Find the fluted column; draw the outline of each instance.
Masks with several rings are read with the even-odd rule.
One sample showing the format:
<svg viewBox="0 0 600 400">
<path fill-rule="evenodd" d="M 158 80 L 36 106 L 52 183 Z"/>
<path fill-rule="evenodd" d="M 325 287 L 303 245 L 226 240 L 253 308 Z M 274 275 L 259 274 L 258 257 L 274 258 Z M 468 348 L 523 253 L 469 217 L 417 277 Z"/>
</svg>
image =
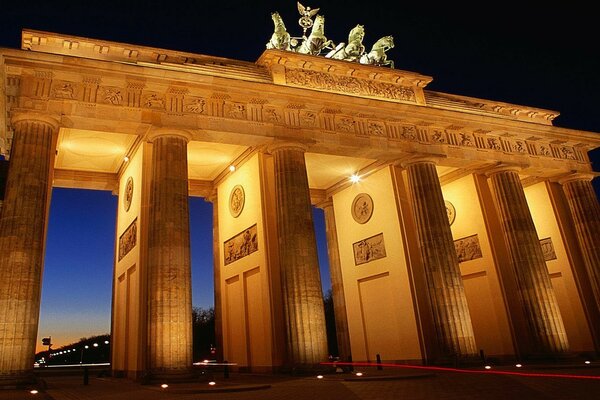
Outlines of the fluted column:
<svg viewBox="0 0 600 400">
<path fill-rule="evenodd" d="M 327 359 L 327 342 L 322 292 L 309 189 L 304 156 L 305 147 L 295 144 L 279 144 L 270 149 L 274 162 L 277 226 L 279 238 L 279 253 L 282 293 L 287 343 L 287 362 L 291 366 L 314 365 Z"/>
<path fill-rule="evenodd" d="M 340 360 L 347 361 L 351 353 L 347 316 L 343 283 L 336 226 L 333 201 L 329 200 L 320 206 L 324 211 L 328 254 L 332 291 L 338 349 Z"/>
<path fill-rule="evenodd" d="M 41 287 L 45 238 L 52 181 L 53 164 L 56 142 L 57 125 L 55 121 L 33 116 L 24 115 L 13 119 L 14 134 L 4 202 L 0 218 L 0 384 L 13 384 L 28 380 L 32 374 L 39 318 Z"/>
<path fill-rule="evenodd" d="M 577 239 L 581 251 L 589 281 L 593 291 L 596 303 L 600 308 L 600 205 L 591 182 L 593 175 L 576 174 L 559 181 L 562 185 L 576 230 Z"/>
<path fill-rule="evenodd" d="M 192 317 L 189 222 L 187 146 L 188 138 L 184 132 L 166 130 L 161 134 L 153 136 L 151 189 L 150 193 L 148 263 L 148 311 L 149 335 L 148 339 L 150 370 L 153 374 L 186 372 L 192 366 Z"/>
<path fill-rule="evenodd" d="M 440 184 L 434 161 L 427 159 L 418 159 L 406 164 L 411 200 L 419 241 L 419 245 L 431 303 L 441 359 L 456 357 L 473 357 L 477 352 L 471 320 L 460 271 Z"/>
<path fill-rule="evenodd" d="M 221 276 L 219 242 L 219 225 L 218 218 L 219 214 L 218 201 L 218 192 L 215 188 L 207 200 L 211 202 L 213 207 L 213 250 L 214 290 L 214 307 L 215 329 L 215 340 L 216 352 L 215 356 L 217 360 L 222 361 L 223 359 L 223 333 L 222 328 L 223 314 L 221 287 Z"/>
<path fill-rule="evenodd" d="M 507 246 L 521 299 L 530 331 L 533 347 L 529 355 L 536 356 L 554 355 L 559 353 L 568 351 L 569 346 L 561 315 L 534 224 L 517 170 L 509 167 L 501 167 L 488 173 L 498 215 L 501 223 L 503 235 Z"/>
</svg>

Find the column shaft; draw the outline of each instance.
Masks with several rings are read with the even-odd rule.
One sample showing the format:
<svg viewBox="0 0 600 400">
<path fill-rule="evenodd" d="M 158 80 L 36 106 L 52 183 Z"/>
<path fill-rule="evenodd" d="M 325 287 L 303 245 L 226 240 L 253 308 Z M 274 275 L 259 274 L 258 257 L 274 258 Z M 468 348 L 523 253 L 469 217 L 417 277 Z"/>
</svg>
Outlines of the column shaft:
<svg viewBox="0 0 600 400">
<path fill-rule="evenodd" d="M 213 258 L 214 280 L 214 306 L 216 353 L 217 360 L 222 361 L 223 359 L 223 331 L 222 327 L 223 315 L 223 309 L 221 289 L 221 270 L 220 265 L 219 234 L 219 224 L 218 219 L 219 213 L 217 191 L 215 190 L 210 200 L 213 206 Z"/>
<path fill-rule="evenodd" d="M 530 330 L 533 346 L 531 355 L 550 355 L 567 351 L 568 343 L 562 319 L 537 234 L 526 200 L 524 192 L 518 173 L 513 170 L 501 170 L 490 175 L 495 202 L 511 261 L 521 299 Z"/>
<path fill-rule="evenodd" d="M 471 357 L 477 353 L 471 320 L 449 223 L 435 164 L 430 161 L 417 161 L 406 166 L 407 171 L 413 210 L 429 294 L 441 358 L 456 357 Z"/>
<path fill-rule="evenodd" d="M 332 202 L 330 201 L 323 207 L 325 218 L 326 234 L 328 249 L 328 255 L 331 279 L 337 341 L 340 360 L 347 361 L 351 353 L 346 307 L 341 267 L 334 210 Z"/>
<path fill-rule="evenodd" d="M 322 292 L 308 183 L 303 147 L 293 146 L 279 147 L 271 151 L 274 157 L 276 205 L 282 291 L 287 338 L 287 359 L 290 366 L 314 365 L 327 359 L 327 343 Z"/>
<path fill-rule="evenodd" d="M 41 285 L 48 206 L 50 199 L 55 141 L 54 138 L 55 128 L 44 122 L 28 121 L 16 122 L 4 202 L 0 220 L 0 301 L 0 379 L 21 379 L 32 373 L 39 317 Z"/>
<path fill-rule="evenodd" d="M 600 206 L 590 179 L 578 179 L 576 180 L 570 180 L 563 183 L 563 188 L 569 207 L 575 227 L 578 241 L 584 262 L 586 271 L 593 291 L 596 303 L 600 308 Z"/>
<path fill-rule="evenodd" d="M 192 359 L 191 280 L 190 258 L 187 147 L 187 142 L 184 138 L 175 136 L 160 136 L 153 140 L 151 191 L 149 219 L 148 295 L 149 309 L 149 356 L 151 372 L 176 372 L 191 369 Z"/>
</svg>

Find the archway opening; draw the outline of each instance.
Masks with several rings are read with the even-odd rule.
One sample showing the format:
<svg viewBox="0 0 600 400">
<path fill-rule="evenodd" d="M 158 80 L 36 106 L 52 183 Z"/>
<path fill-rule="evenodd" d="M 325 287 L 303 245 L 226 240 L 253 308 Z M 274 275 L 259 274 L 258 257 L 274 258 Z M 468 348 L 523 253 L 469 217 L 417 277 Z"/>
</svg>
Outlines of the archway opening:
<svg viewBox="0 0 600 400">
<path fill-rule="evenodd" d="M 117 197 L 108 191 L 54 188 L 52 194 L 46 240 L 39 325 L 36 346 L 36 353 L 49 350 L 42 343 L 42 338 L 51 338 L 52 347 L 51 356 L 45 355 L 44 361 L 51 364 L 77 364 L 81 362 L 108 362 L 110 353 L 111 307 Z"/>
</svg>

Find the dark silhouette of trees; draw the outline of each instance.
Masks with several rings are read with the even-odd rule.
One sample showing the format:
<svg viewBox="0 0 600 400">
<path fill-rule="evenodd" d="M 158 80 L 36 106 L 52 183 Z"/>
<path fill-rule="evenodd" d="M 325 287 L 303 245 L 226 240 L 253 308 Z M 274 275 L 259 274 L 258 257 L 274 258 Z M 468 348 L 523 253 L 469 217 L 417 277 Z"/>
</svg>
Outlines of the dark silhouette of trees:
<svg viewBox="0 0 600 400">
<path fill-rule="evenodd" d="M 213 307 L 207 308 L 197 307 L 193 307 L 192 312 L 193 334 L 193 356 L 194 362 L 200 361 L 206 359 L 214 359 L 215 355 L 212 351 L 216 342 L 215 339 L 215 312 Z"/>
<path fill-rule="evenodd" d="M 324 296 L 324 305 L 325 315 L 328 346 L 328 351 L 329 355 L 335 357 L 339 355 L 338 348 L 336 332 L 335 319 L 333 300 L 332 289 L 329 289 Z"/>
</svg>

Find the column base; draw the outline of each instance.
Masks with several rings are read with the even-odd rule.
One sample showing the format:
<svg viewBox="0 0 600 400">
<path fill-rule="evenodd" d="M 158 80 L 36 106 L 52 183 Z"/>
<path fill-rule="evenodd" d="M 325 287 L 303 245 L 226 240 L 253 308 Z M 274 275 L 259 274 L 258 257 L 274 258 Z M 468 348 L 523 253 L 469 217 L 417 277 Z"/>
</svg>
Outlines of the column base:
<svg viewBox="0 0 600 400">
<path fill-rule="evenodd" d="M 32 387 L 40 384 L 32 371 L 23 371 L 25 372 L 10 374 L 0 374 L 0 390 L 5 389 L 20 389 L 28 387 Z"/>
<path fill-rule="evenodd" d="M 534 353 L 522 356 L 521 359 L 524 361 L 538 363 L 548 363 L 546 362 L 555 363 L 566 363 L 573 362 L 581 358 L 578 354 L 568 351 L 570 352 L 550 353 Z"/>
</svg>

